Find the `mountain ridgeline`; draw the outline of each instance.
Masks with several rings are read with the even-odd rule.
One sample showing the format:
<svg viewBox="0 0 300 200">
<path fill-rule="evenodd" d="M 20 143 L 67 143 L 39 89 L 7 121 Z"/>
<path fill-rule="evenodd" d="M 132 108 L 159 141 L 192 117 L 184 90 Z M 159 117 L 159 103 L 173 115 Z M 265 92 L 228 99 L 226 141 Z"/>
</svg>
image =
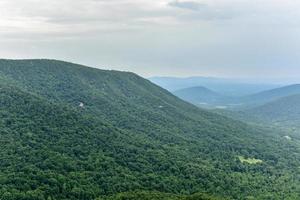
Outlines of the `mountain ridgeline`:
<svg viewBox="0 0 300 200">
<path fill-rule="evenodd" d="M 299 176 L 300 150 L 297 142 L 284 140 L 278 135 L 214 113 L 200 109 L 179 99 L 167 91 L 132 73 L 100 70 L 79 65 L 55 60 L 0 60 L 0 142 L 1 146 L 0 157 L 0 199 L 74 200 L 111 199 L 204 199 L 300 199 L 300 181 Z"/>
</svg>

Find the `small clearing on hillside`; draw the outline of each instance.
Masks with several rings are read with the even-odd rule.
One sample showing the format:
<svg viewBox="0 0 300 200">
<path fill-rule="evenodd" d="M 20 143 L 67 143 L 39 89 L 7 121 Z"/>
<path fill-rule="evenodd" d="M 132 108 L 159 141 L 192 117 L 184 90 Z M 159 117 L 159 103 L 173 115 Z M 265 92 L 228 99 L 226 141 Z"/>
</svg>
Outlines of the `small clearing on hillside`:
<svg viewBox="0 0 300 200">
<path fill-rule="evenodd" d="M 263 161 L 259 159 L 251 158 L 246 158 L 242 156 L 238 156 L 239 159 L 241 163 L 254 164 L 258 164 L 263 163 Z"/>
</svg>

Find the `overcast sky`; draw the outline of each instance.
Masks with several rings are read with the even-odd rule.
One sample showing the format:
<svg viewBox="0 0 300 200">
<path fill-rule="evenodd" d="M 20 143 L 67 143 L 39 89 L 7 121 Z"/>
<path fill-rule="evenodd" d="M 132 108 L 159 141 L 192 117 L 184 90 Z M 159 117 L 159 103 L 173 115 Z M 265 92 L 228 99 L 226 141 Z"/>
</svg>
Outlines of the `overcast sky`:
<svg viewBox="0 0 300 200">
<path fill-rule="evenodd" d="M 99 68 L 132 71 L 146 77 L 157 75 L 186 76 L 254 77 L 281 77 L 300 78 L 300 0 L 294 0 L 131 0 L 0 0 L 0 57 L 5 58 L 53 58 L 76 62 Z"/>
</svg>

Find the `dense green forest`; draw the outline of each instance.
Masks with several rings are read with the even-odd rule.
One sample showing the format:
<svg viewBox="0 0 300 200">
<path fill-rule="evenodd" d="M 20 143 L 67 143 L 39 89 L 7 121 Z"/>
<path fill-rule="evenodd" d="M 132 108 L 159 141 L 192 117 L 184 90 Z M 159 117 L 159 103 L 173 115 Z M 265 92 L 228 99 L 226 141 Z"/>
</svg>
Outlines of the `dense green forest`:
<svg viewBox="0 0 300 200">
<path fill-rule="evenodd" d="M 284 97 L 274 100 L 262 105 L 253 108 L 247 109 L 241 111 L 217 110 L 217 113 L 249 123 L 277 130 L 283 137 L 287 138 L 300 140 L 300 94 L 294 95 Z"/>
<path fill-rule="evenodd" d="M 255 116 L 264 121 L 268 121 L 270 123 L 274 125 L 289 127 L 292 129 L 300 129 L 300 93 L 297 95 L 293 95 L 281 98 L 267 103 L 261 106 L 256 107 L 245 111 L 247 114 Z"/>
<path fill-rule="evenodd" d="M 52 60 L 0 60 L 0 178 L 0 199 L 40 200 L 77 199 L 87 200 L 98 199 L 171 199 L 189 200 L 214 199 L 300 199 L 300 147 L 298 142 L 285 140 L 278 134 L 200 109 L 179 99 L 163 89 L 132 73 L 100 70 L 65 62 Z M 259 159 L 259 163 L 246 162 Z"/>
</svg>

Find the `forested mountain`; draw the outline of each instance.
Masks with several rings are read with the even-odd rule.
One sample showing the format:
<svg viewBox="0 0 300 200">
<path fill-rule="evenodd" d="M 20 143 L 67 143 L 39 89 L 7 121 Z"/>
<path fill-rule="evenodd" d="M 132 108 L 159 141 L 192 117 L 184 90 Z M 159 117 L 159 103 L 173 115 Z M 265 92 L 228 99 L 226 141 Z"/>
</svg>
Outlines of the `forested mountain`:
<svg viewBox="0 0 300 200">
<path fill-rule="evenodd" d="M 256 104 L 261 105 L 265 103 L 270 102 L 277 99 L 288 96 L 293 95 L 300 94 L 300 84 L 293 84 L 295 85 L 290 85 L 283 87 L 278 88 L 270 90 L 268 90 L 255 94 L 243 97 L 243 102 L 246 102 L 244 103 L 254 105 Z"/>
<path fill-rule="evenodd" d="M 0 142 L 1 146 L 0 157 L 0 199 L 48 199 L 185 199 L 300 199 L 300 181 L 299 177 L 300 153 L 298 141 L 287 141 L 273 133 L 200 109 L 181 100 L 165 90 L 132 73 L 100 70 L 65 62 L 53 60 L 0 60 Z"/>
<path fill-rule="evenodd" d="M 294 95 L 285 97 L 272 101 L 261 106 L 256 107 L 252 109 L 244 111 L 250 115 L 257 117 L 265 121 L 267 121 L 275 125 L 286 126 L 284 127 L 295 128 L 300 128 L 300 94 L 296 95 Z"/>
<path fill-rule="evenodd" d="M 173 92 L 173 94 L 184 100 L 193 104 L 200 107 L 209 108 L 213 108 L 216 106 L 220 105 L 224 105 L 224 102 L 230 99 L 230 98 L 213 91 L 208 89 L 208 88 L 203 87 L 200 86 L 196 87 L 187 88 L 179 90 Z"/>
<path fill-rule="evenodd" d="M 214 110 L 216 113 L 248 123 L 256 125 L 270 128 L 279 132 L 282 137 L 289 140 L 293 139 L 300 140 L 300 94 L 280 98 L 269 102 L 262 105 L 239 111 L 237 110 L 234 111 L 230 110 L 222 110 L 220 109 Z"/>
</svg>

